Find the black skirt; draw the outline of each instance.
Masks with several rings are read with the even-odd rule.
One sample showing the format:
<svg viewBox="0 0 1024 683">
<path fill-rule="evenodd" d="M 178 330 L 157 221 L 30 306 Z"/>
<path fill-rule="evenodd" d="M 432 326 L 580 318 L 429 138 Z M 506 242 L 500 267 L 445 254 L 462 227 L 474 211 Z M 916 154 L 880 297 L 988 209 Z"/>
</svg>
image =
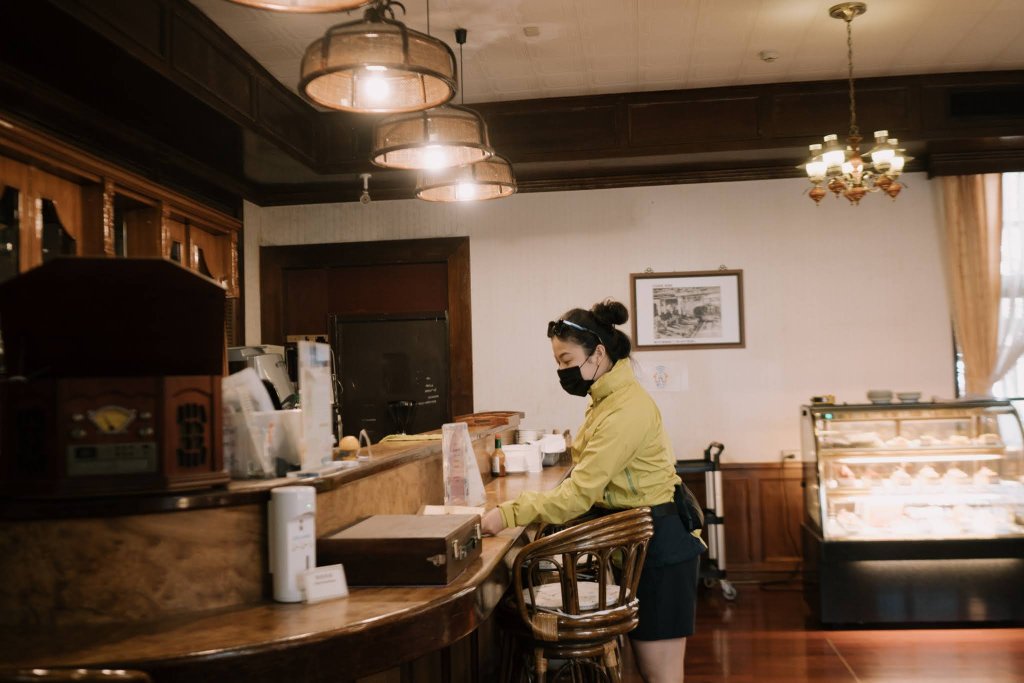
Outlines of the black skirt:
<svg viewBox="0 0 1024 683">
<path fill-rule="evenodd" d="M 638 585 L 637 594 L 639 605 L 639 625 L 629 636 L 634 639 L 647 641 L 682 638 L 693 634 L 695 629 L 696 594 L 698 584 L 700 555 L 705 549 L 704 543 L 687 532 L 677 513 L 654 518 L 654 532 Z"/>
</svg>

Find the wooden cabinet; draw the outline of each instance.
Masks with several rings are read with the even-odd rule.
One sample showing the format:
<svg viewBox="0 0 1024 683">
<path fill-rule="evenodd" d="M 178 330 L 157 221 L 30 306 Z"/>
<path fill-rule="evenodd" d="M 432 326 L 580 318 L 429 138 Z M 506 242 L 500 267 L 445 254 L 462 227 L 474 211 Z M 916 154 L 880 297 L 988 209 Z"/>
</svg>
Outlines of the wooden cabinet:
<svg viewBox="0 0 1024 683">
<path fill-rule="evenodd" d="M 0 128 L 0 283 L 56 257 L 81 255 L 123 258 L 167 258 L 214 280 L 225 289 L 228 342 L 234 344 L 240 293 L 238 249 L 242 221 L 205 206 L 111 164 L 23 126 Z"/>
<path fill-rule="evenodd" d="M 0 271 L 0 279 L 5 279 L 60 256 L 73 256 L 82 254 L 82 192 L 79 184 L 25 163 L 10 158 L 0 158 L 0 200 L 2 207 L 0 250 L 4 265 Z"/>
</svg>

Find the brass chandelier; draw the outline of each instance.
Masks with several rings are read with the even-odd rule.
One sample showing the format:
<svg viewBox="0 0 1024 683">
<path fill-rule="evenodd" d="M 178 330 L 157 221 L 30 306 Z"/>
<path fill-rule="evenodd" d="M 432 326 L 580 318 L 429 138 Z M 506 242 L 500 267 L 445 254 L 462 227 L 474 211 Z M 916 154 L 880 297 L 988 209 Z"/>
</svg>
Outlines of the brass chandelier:
<svg viewBox="0 0 1024 683">
<path fill-rule="evenodd" d="M 846 147 L 841 145 L 836 134 L 825 135 L 822 143 L 810 145 L 810 158 L 798 168 L 804 169 L 813 186 L 808 194 L 817 205 L 829 190 L 837 197 L 842 194 L 852 205 L 856 205 L 869 192 L 882 191 L 895 200 L 903 186 L 897 181 L 906 163 L 912 159 L 898 145 L 898 139 L 888 137 L 888 131 L 881 130 L 874 132 L 875 146 L 866 154 L 868 161 L 863 158 L 860 151 L 861 135 L 857 124 L 855 91 L 853 71 L 852 22 L 855 17 L 865 13 L 868 6 L 862 2 L 845 2 L 829 8 L 829 16 L 845 21 L 847 30 L 849 107 L 850 120 Z"/>
</svg>

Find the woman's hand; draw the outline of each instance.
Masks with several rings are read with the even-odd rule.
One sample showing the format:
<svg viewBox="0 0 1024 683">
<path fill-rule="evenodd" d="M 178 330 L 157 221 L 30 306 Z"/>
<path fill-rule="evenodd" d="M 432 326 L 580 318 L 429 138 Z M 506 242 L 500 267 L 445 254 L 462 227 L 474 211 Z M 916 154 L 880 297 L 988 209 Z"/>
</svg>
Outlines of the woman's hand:
<svg viewBox="0 0 1024 683">
<path fill-rule="evenodd" d="M 499 508 L 496 507 L 487 512 L 482 518 L 481 529 L 483 534 L 492 536 L 497 534 L 505 528 L 505 524 Z"/>
</svg>

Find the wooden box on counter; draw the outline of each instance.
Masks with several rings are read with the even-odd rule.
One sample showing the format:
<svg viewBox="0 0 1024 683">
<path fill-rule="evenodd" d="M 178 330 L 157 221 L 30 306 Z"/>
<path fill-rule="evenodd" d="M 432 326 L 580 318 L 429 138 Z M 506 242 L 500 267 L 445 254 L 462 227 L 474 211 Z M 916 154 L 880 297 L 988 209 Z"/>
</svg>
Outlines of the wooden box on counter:
<svg viewBox="0 0 1024 683">
<path fill-rule="evenodd" d="M 480 556 L 482 544 L 479 515 L 375 515 L 333 535 L 317 539 L 317 558 L 320 565 L 339 563 L 344 565 L 347 580 L 350 585 L 445 585 L 452 581 Z"/>
</svg>

